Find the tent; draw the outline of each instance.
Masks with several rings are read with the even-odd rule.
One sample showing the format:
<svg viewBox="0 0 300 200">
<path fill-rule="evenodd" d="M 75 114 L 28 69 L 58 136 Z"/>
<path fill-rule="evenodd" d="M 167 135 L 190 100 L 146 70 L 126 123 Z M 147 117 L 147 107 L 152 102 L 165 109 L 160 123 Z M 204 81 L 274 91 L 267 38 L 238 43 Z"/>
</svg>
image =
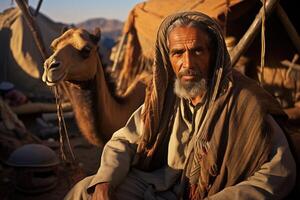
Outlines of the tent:
<svg viewBox="0 0 300 200">
<path fill-rule="evenodd" d="M 147 70 L 151 65 L 153 54 L 154 45 L 158 28 L 163 19 L 168 15 L 175 12 L 186 11 L 190 10 L 203 12 L 216 19 L 221 19 L 228 9 L 242 2 L 241 0 L 212 0 L 208 1 L 202 0 L 192 0 L 188 1 L 182 0 L 175 1 L 169 0 L 159 1 L 161 0 L 150 0 L 139 4 L 138 4 L 132 9 L 124 26 L 123 33 L 123 38 L 126 38 L 125 51 L 123 54 L 125 58 L 121 58 L 117 66 L 115 61 L 115 66 L 121 69 L 118 85 L 122 85 L 123 86 L 131 82 L 137 74 L 146 69 Z M 242 4 L 252 4 L 250 0 Z M 218 21 L 222 24 L 222 20 Z"/>
<path fill-rule="evenodd" d="M 174 1 L 170 0 L 150 0 L 138 4 L 132 9 L 124 26 L 123 32 L 124 44 L 124 58 L 119 58 L 120 61 L 115 63 L 114 67 L 120 69 L 119 73 L 118 84 L 124 88 L 131 83 L 138 73 L 145 70 L 150 70 L 153 56 L 153 52 L 156 35 L 159 25 L 164 18 L 171 13 L 190 10 L 203 12 L 217 20 L 223 29 L 226 36 L 232 36 L 238 41 L 245 33 L 257 14 L 262 5 L 261 1 L 257 0 L 191 0 L 187 1 L 183 0 Z M 279 62 L 286 59 L 291 60 L 297 50 L 291 41 L 277 16 L 274 12 L 271 17 L 267 20 L 266 29 L 266 41 L 267 45 L 266 56 L 266 65 L 274 67 L 283 67 Z M 251 63 L 252 67 L 247 68 L 246 72 L 249 76 L 256 74 L 256 67 L 260 61 L 260 37 L 257 37 L 246 53 L 246 56 L 251 58 Z M 295 3 L 291 1 L 280 1 L 282 7 L 287 8 L 286 12 L 291 14 L 292 20 L 297 21 L 296 13 L 291 11 Z"/>
<path fill-rule="evenodd" d="M 34 41 L 33 36 L 23 17 L 19 8 L 10 8 L 1 13 L 0 14 L 0 56 L 1 54 L 0 63 L 0 81 L 9 81 L 15 84 L 16 88 L 21 90 L 27 94 L 42 95 L 46 95 L 50 94 L 50 91 L 42 81 L 41 78 L 43 70 L 43 62 L 42 57 Z M 51 42 L 55 37 L 59 36 L 64 25 L 61 23 L 55 23 L 43 14 L 39 14 L 36 18 L 36 21 L 39 27 L 46 48 L 49 48 Z M 50 53 L 50 49 L 46 50 Z"/>
</svg>

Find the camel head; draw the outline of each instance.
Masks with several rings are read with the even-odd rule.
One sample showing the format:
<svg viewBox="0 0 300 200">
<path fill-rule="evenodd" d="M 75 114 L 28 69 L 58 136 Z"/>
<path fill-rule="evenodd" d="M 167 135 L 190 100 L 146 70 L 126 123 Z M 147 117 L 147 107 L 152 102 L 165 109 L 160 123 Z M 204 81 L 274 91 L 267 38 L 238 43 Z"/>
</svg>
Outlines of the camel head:
<svg viewBox="0 0 300 200">
<path fill-rule="evenodd" d="M 97 71 L 98 55 L 98 48 L 97 44 L 100 39 L 101 34 L 99 28 L 95 29 L 95 33 L 92 34 L 83 29 L 77 28 L 72 28 L 63 33 L 60 37 L 56 38 L 51 44 L 51 46 L 53 53 L 44 63 L 44 72 L 42 78 L 45 83 L 50 86 L 53 86 L 57 84 L 62 81 L 84 81 L 91 80 L 95 75 Z"/>
</svg>

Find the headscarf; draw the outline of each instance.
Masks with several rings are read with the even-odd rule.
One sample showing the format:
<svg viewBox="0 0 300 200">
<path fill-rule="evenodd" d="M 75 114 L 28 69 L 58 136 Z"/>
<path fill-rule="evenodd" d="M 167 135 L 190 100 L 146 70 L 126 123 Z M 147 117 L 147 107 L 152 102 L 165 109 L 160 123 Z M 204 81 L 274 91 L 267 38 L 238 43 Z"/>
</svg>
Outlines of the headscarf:
<svg viewBox="0 0 300 200">
<path fill-rule="evenodd" d="M 174 77 L 175 76 L 169 58 L 169 49 L 167 45 L 168 29 L 179 17 L 187 17 L 204 25 L 208 28 L 210 35 L 209 37 L 214 36 L 216 43 L 216 48 L 215 61 L 210 63 L 214 63 L 212 77 L 210 81 L 210 89 L 208 93 L 208 102 L 211 106 L 216 99 L 221 84 L 225 77 L 230 77 L 231 70 L 229 70 L 231 66 L 230 59 L 222 33 L 221 29 L 215 20 L 204 14 L 199 12 L 183 12 L 171 15 L 165 18 L 159 28 L 155 48 L 155 58 L 154 58 L 152 83 L 147 90 L 143 112 L 144 129 L 139 143 L 137 152 L 141 154 L 141 158 L 144 166 L 142 168 L 147 169 L 152 159 L 152 157 L 157 148 L 167 136 L 168 132 L 168 128 L 171 123 L 172 116 L 174 112 L 175 101 L 176 97 L 173 91 Z"/>
</svg>

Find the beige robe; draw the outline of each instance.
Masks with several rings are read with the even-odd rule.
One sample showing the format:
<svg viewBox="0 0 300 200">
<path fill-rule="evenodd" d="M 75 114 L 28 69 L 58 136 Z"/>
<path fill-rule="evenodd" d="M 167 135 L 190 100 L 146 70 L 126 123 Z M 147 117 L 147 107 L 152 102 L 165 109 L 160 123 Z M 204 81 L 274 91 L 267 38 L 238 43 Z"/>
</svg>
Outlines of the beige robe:
<svg viewBox="0 0 300 200">
<path fill-rule="evenodd" d="M 184 167 L 189 149 L 192 148 L 191 140 L 194 134 L 199 128 L 199 124 L 191 122 L 193 117 L 196 123 L 201 116 L 203 106 L 199 105 L 194 107 L 182 99 L 178 107 L 168 147 L 168 165 L 151 173 L 138 170 L 130 167 L 136 162 L 136 153 L 137 142 L 140 135 L 142 126 L 141 121 L 141 107 L 132 115 L 125 127 L 114 133 L 113 137 L 105 146 L 101 159 L 101 165 L 96 175 L 87 178 L 76 186 L 66 197 L 66 199 L 89 199 L 91 196 L 86 193 L 86 189 L 91 193 L 96 184 L 104 182 L 109 182 L 116 188 L 116 193 L 119 199 L 177 199 L 178 193 L 180 192 L 179 179 L 181 172 Z M 266 121 L 273 127 L 272 140 L 272 148 L 269 161 L 262 165 L 260 169 L 252 176 L 234 186 L 228 187 L 216 194 L 208 197 L 208 199 L 280 199 L 286 196 L 290 192 L 294 185 L 296 177 L 296 169 L 295 162 L 292 156 L 286 139 L 283 132 L 271 116 L 268 115 Z"/>
</svg>

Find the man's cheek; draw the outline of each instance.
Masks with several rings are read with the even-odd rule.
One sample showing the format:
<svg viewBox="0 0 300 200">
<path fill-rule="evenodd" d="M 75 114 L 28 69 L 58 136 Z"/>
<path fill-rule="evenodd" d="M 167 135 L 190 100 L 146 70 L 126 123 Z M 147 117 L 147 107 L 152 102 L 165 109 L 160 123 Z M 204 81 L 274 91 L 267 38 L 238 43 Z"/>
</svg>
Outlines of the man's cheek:
<svg viewBox="0 0 300 200">
<path fill-rule="evenodd" d="M 178 59 L 175 64 L 177 69 L 177 73 L 180 71 L 183 65 L 183 59 Z"/>
</svg>

